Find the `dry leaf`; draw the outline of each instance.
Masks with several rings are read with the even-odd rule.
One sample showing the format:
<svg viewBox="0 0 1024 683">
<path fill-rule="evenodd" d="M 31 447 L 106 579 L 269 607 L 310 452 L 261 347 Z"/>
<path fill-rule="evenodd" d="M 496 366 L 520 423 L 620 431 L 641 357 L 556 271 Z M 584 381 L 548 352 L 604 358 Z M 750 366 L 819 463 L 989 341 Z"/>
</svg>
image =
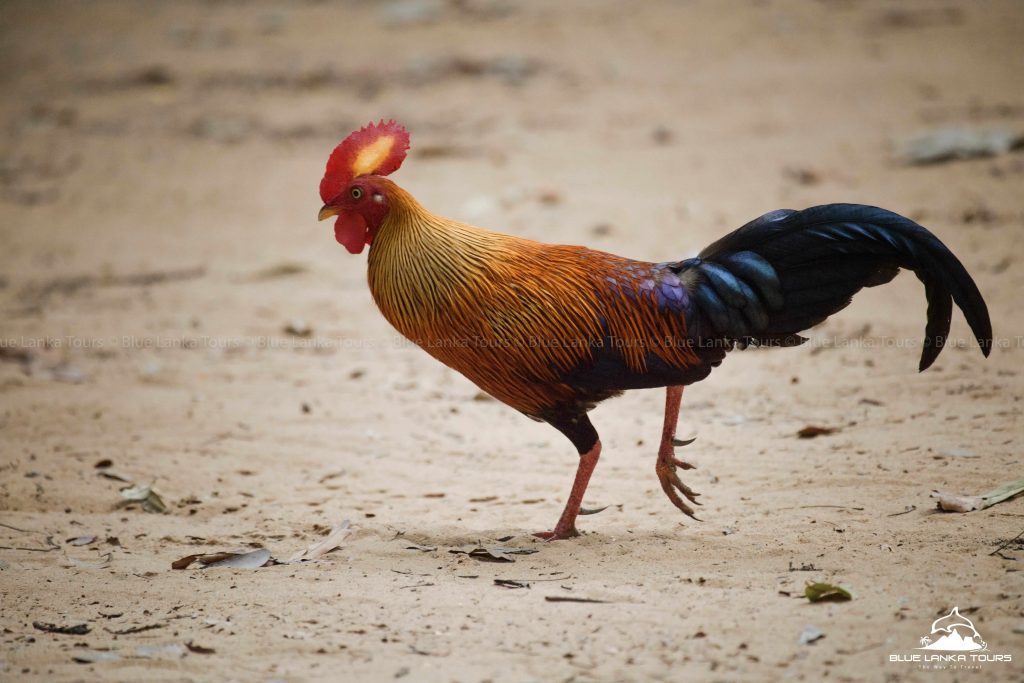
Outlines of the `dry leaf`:
<svg viewBox="0 0 1024 683">
<path fill-rule="evenodd" d="M 81 560 L 65 555 L 66 562 L 65 566 L 70 567 L 74 567 L 88 569 L 103 569 L 109 566 L 112 559 L 112 553 L 109 552 L 105 554 L 98 556 L 99 563 L 94 563 Z"/>
<path fill-rule="evenodd" d="M 819 436 L 828 435 L 838 432 L 839 428 L 817 426 L 813 425 L 808 425 L 798 431 L 797 436 L 802 439 L 807 439 L 814 438 Z"/>
<path fill-rule="evenodd" d="M 822 582 L 817 582 L 813 583 L 808 583 L 804 592 L 805 596 L 810 602 L 833 601 L 847 601 L 852 599 L 852 595 L 850 591 L 844 587 Z"/>
<path fill-rule="evenodd" d="M 979 495 L 962 495 L 939 491 L 933 491 L 930 497 L 937 498 L 939 509 L 946 511 L 963 513 L 983 509 L 1004 501 L 1011 499 L 1024 491 L 1024 479 L 1018 479 L 986 493 Z"/>
<path fill-rule="evenodd" d="M 67 635 L 85 635 L 89 633 L 91 629 L 88 625 L 84 623 L 71 626 L 60 626 L 50 623 L 33 621 L 33 627 L 43 632 Z"/>
<path fill-rule="evenodd" d="M 92 664 L 113 661 L 120 659 L 120 655 L 114 652 L 86 650 L 87 651 L 78 651 L 73 654 L 72 659 L 75 663 Z"/>
<path fill-rule="evenodd" d="M 253 551 L 229 551 L 207 554 L 193 554 L 172 562 L 172 569 L 184 569 L 197 562 L 205 567 L 222 567 L 251 569 L 264 566 L 271 560 L 270 551 L 265 549 L 258 549 Z"/>
<path fill-rule="evenodd" d="M 314 560 L 339 547 L 351 532 L 350 524 L 349 520 L 345 520 L 339 525 L 334 527 L 328 535 L 319 541 L 296 553 L 288 560 L 289 563 L 293 562 L 308 561 Z"/>
<path fill-rule="evenodd" d="M 815 642 L 825 637 L 825 633 L 817 627 L 812 625 L 807 625 L 801 633 L 799 639 L 800 644 L 807 645 Z"/>
<path fill-rule="evenodd" d="M 534 549 L 524 549 L 508 547 L 501 547 L 497 546 L 485 547 L 474 547 L 470 550 L 458 549 L 452 549 L 448 551 L 453 554 L 465 554 L 478 560 L 490 562 L 513 562 L 516 560 L 510 555 L 521 554 L 532 554 L 538 551 Z"/>
<path fill-rule="evenodd" d="M 117 481 L 128 483 L 132 483 L 132 479 L 124 475 L 109 469 L 104 469 L 97 472 L 97 476 Z"/>
<path fill-rule="evenodd" d="M 423 552 L 433 552 L 437 550 L 437 546 L 429 546 L 414 544 L 404 546 L 404 549 L 411 550 L 415 550 Z"/>
<path fill-rule="evenodd" d="M 253 569 L 265 566 L 271 559 L 271 554 L 269 550 L 265 549 L 258 549 L 253 551 L 240 554 L 234 554 L 230 557 L 222 559 L 206 564 L 206 568 L 222 567 L 244 569 Z"/>
<path fill-rule="evenodd" d="M 148 512 L 161 514 L 167 512 L 167 506 L 159 494 L 149 486 L 128 486 L 120 489 L 120 494 L 125 500 L 122 505 L 134 502 L 140 502 L 144 511 Z"/>
<path fill-rule="evenodd" d="M 216 650 L 213 648 L 196 644 L 192 640 L 186 641 L 185 645 L 189 652 L 206 655 L 215 654 Z"/>
<path fill-rule="evenodd" d="M 84 536 L 74 537 L 70 538 L 65 541 L 68 545 L 77 546 L 81 546 L 88 545 L 96 541 L 97 536 L 93 535 L 86 535 Z"/>
</svg>

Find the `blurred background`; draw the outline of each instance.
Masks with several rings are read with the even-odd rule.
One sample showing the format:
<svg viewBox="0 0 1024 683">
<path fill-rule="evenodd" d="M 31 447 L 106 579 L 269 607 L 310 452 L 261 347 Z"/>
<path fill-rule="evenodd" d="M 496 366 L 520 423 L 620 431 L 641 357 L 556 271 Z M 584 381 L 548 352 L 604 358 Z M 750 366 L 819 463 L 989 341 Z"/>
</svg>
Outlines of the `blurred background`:
<svg viewBox="0 0 1024 683">
<path fill-rule="evenodd" d="M 343 516 L 358 519 L 366 535 L 360 592 L 386 603 L 394 587 L 385 541 L 409 526 L 430 538 L 548 526 L 570 479 L 574 456 L 553 432 L 487 400 L 470 383 L 397 341 L 365 289 L 365 261 L 335 244 L 329 223 L 317 223 L 317 188 L 328 153 L 349 132 L 372 120 L 395 118 L 412 132 L 412 151 L 395 179 L 435 213 L 544 241 L 574 243 L 655 261 L 687 257 L 724 233 L 769 210 L 843 201 L 880 205 L 919 220 L 945 240 L 979 282 L 1004 345 L 986 365 L 974 348 L 950 349 L 929 375 L 915 377 L 916 350 L 865 351 L 885 338 L 920 340 L 926 304 L 912 276 L 863 295 L 819 334 L 862 341 L 861 347 L 737 356 L 695 390 L 680 433 L 698 430 L 715 474 L 714 528 L 682 528 L 655 489 L 651 445 L 659 427 L 657 392 L 631 395 L 600 409 L 595 420 L 618 456 L 597 472 L 592 496 L 626 504 L 589 525 L 648 533 L 631 551 L 656 556 L 669 540 L 702 538 L 758 575 L 772 573 L 784 527 L 760 528 L 765 519 L 739 497 L 755 487 L 765 509 L 790 504 L 778 482 L 801 482 L 802 495 L 831 501 L 837 489 L 885 500 L 931 489 L 932 453 L 951 446 L 982 450 L 990 459 L 946 465 L 989 482 L 1014 461 L 1012 436 L 1021 424 L 1020 346 L 1024 247 L 1024 4 L 1014 0 L 968 3 L 917 0 L 516 2 L 511 0 L 60 2 L 0 3 L 0 309 L 0 440 L 4 446 L 0 507 L 28 525 L 68 536 L 68 520 L 135 542 L 134 558 L 117 555 L 115 587 L 78 576 L 60 593 L 32 598 L 35 609 L 64 599 L 87 611 L 84 592 L 115 604 L 143 571 L 160 571 L 204 537 L 245 544 L 309 536 Z M 595 656 L 624 641 L 651 677 L 669 660 L 704 667 L 713 654 L 661 649 L 628 629 L 626 615 L 580 651 Z M 173 515 L 113 512 L 118 483 L 96 478 L 93 464 L 104 459 L 163 490 Z M 859 434 L 837 451 L 785 440 L 806 422 L 844 424 L 900 424 L 884 435 Z M 943 528 L 917 537 L 921 570 L 956 583 Z M 765 643 L 764 661 L 856 669 L 856 657 L 831 652 L 804 659 L 792 648 Z M 476 630 L 501 626 L 513 649 L 531 641 L 536 615 L 526 609 Z M 913 479 L 863 482 L 897 454 L 922 459 Z M 701 597 L 708 620 L 742 606 L 728 591 L 759 580 L 735 576 L 721 584 L 720 602 Z M 392 675 L 372 634 L 331 637 L 371 653 L 363 672 Z M 59 645 L 44 643 L 13 656 L 36 674 L 45 671 Z M 241 648 L 264 674 L 281 651 L 256 637 Z M 869 553 L 860 565 L 876 586 L 907 589 Z M 657 628 L 695 633 L 700 625 L 666 605 Z M 661 585 L 653 572 L 634 595 L 680 588 L 668 556 Z M 273 584 L 268 600 L 286 622 L 293 587 Z M 169 579 L 154 590 L 164 608 L 192 590 Z M 60 582 L 62 570 L 31 554 L 14 558 Z M 27 601 L 3 617 L 20 633 L 31 616 Z M 546 562 L 578 572 L 576 560 L 549 546 Z M 339 598 L 356 622 L 377 618 L 371 608 Z M 760 638 L 734 623 L 724 647 Z M 485 677 L 493 663 L 466 657 L 466 670 Z M 715 557 L 690 548 L 692 561 L 714 573 Z M 599 672 L 629 671 L 622 657 L 609 655 Z M 725 523 L 752 529 L 741 542 L 721 532 Z M 799 463 L 827 464 L 828 474 L 808 478 Z M 302 590 L 327 600 L 331 591 L 308 579 Z M 318 629 L 338 630 L 326 603 Z M 568 659 L 534 673 L 574 672 Z M 865 615 L 854 610 L 843 628 L 852 635 Z M 921 613 L 939 608 L 918 585 Z M 895 593 L 879 588 L 876 606 L 892 604 Z M 882 527 L 864 521 L 865 547 Z M 443 601 L 422 603 L 444 620 Z M 489 505 L 469 502 L 514 489 Z M 958 313 L 953 335 L 970 339 Z M 578 550 L 602 557 L 602 541 Z M 400 639 L 414 636 L 380 616 Z M 425 507 L 424 493 L 447 495 Z M 772 618 L 798 619 L 779 606 Z M 813 542 L 835 549 L 832 535 Z"/>
</svg>

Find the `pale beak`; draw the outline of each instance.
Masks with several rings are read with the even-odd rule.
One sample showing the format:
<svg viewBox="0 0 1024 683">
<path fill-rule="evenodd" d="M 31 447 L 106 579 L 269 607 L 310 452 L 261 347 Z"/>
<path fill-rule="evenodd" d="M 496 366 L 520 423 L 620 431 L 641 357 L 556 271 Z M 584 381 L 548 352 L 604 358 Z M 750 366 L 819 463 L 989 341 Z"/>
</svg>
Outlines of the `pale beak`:
<svg viewBox="0 0 1024 683">
<path fill-rule="evenodd" d="M 322 221 L 333 216 L 337 215 L 339 211 L 337 207 L 328 205 L 324 205 L 320 210 L 318 214 L 318 221 Z"/>
</svg>

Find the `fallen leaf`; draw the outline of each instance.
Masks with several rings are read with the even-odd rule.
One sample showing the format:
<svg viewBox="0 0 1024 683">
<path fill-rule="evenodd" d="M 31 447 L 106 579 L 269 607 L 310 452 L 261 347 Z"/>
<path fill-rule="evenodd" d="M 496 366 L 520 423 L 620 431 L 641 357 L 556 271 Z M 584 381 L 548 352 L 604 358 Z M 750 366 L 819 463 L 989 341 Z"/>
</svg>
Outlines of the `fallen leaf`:
<svg viewBox="0 0 1024 683">
<path fill-rule="evenodd" d="M 188 567 L 199 559 L 203 555 L 199 554 L 193 554 L 179 559 L 171 563 L 172 569 L 178 570 L 187 568 Z"/>
<path fill-rule="evenodd" d="M 269 550 L 263 548 L 240 554 L 234 554 L 230 557 L 214 561 L 206 564 L 206 568 L 222 568 L 253 569 L 265 566 L 271 558 L 271 554 Z"/>
<path fill-rule="evenodd" d="M 429 546 L 414 544 L 410 544 L 403 547 L 407 550 L 417 550 L 423 552 L 432 552 L 437 550 L 437 546 Z"/>
<path fill-rule="evenodd" d="M 804 595 L 810 602 L 833 601 L 847 601 L 852 599 L 852 595 L 849 590 L 843 587 L 823 582 L 817 582 L 813 583 L 808 583 L 805 588 Z"/>
<path fill-rule="evenodd" d="M 190 640 L 185 642 L 185 645 L 188 651 L 193 653 L 206 655 L 215 654 L 216 650 L 213 648 L 196 644 Z"/>
<path fill-rule="evenodd" d="M 311 561 L 319 558 L 331 551 L 337 549 L 351 532 L 350 524 L 349 520 L 345 520 L 339 525 L 335 526 L 327 536 L 303 550 L 296 553 L 287 561 L 290 562 Z"/>
<path fill-rule="evenodd" d="M 66 565 L 64 566 L 88 569 L 102 569 L 108 567 L 112 559 L 112 553 L 110 552 L 98 556 L 99 563 L 89 562 L 65 555 Z"/>
<path fill-rule="evenodd" d="M 313 331 L 310 325 L 302 319 L 297 318 L 288 321 L 283 329 L 284 332 L 290 335 L 301 338 L 308 338 L 312 336 Z"/>
<path fill-rule="evenodd" d="M 65 541 L 68 545 L 77 546 L 81 546 L 88 545 L 96 541 L 97 537 L 94 535 L 86 535 L 84 536 L 74 537 L 70 538 Z"/>
<path fill-rule="evenodd" d="M 807 625 L 800 634 L 799 641 L 801 645 L 807 645 L 815 642 L 825 637 L 825 633 L 817 627 L 812 625 Z"/>
<path fill-rule="evenodd" d="M 839 428 L 817 426 L 813 425 L 809 425 L 804 427 L 797 432 L 797 436 L 802 439 L 806 439 L 815 438 L 819 436 L 828 435 L 838 432 Z"/>
<path fill-rule="evenodd" d="M 986 493 L 979 495 L 961 495 L 939 491 L 933 491 L 930 497 L 937 498 L 939 509 L 950 512 L 967 512 L 984 509 L 996 504 L 1007 500 L 1016 496 L 1024 491 L 1024 479 L 1018 479 Z"/>
<path fill-rule="evenodd" d="M 184 569 L 197 562 L 205 567 L 222 567 L 252 569 L 262 567 L 271 559 L 269 550 L 263 548 L 252 551 L 229 551 L 206 554 L 193 554 L 172 562 L 172 569 Z"/>
<path fill-rule="evenodd" d="M 167 507 L 165 503 L 158 493 L 149 486 L 128 486 L 120 489 L 120 495 L 128 502 L 123 502 L 122 505 L 137 502 L 141 503 L 144 511 L 151 513 L 163 514 L 167 512 Z"/>
<path fill-rule="evenodd" d="M 900 158 L 908 164 L 917 165 L 939 163 L 954 160 L 994 156 L 1005 153 L 1019 147 L 1024 141 L 1024 136 L 1013 130 L 1005 129 L 985 130 L 963 127 L 948 127 L 915 136 L 905 141 L 899 153 Z"/>
<path fill-rule="evenodd" d="M 114 652 L 104 651 L 97 651 L 87 650 L 75 652 L 72 657 L 73 662 L 85 664 L 92 664 L 120 660 L 120 655 Z"/>
<path fill-rule="evenodd" d="M 515 548 L 495 546 L 485 547 L 481 546 L 469 550 L 459 549 L 452 549 L 448 551 L 453 554 L 465 554 L 478 560 L 492 562 L 514 562 L 512 555 L 521 554 L 532 554 L 538 552 L 536 549 Z"/>
<path fill-rule="evenodd" d="M 97 476 L 98 476 L 112 480 L 128 483 L 132 483 L 132 479 L 131 479 L 125 475 L 119 473 L 108 469 L 104 469 L 97 472 Z"/>
<path fill-rule="evenodd" d="M 110 633 L 117 635 L 128 635 L 157 629 L 165 627 L 167 624 L 151 624 L 131 627 L 119 630 L 115 630 L 105 629 Z"/>
<path fill-rule="evenodd" d="M 469 551 L 468 555 L 476 559 L 484 561 L 505 562 L 514 562 L 515 560 L 510 555 L 495 548 L 490 548 L 480 547 Z"/>
<path fill-rule="evenodd" d="M 89 633 L 91 629 L 87 624 L 83 623 L 70 626 L 61 626 L 45 622 L 33 621 L 33 627 L 43 632 L 67 635 L 85 635 Z"/>
</svg>

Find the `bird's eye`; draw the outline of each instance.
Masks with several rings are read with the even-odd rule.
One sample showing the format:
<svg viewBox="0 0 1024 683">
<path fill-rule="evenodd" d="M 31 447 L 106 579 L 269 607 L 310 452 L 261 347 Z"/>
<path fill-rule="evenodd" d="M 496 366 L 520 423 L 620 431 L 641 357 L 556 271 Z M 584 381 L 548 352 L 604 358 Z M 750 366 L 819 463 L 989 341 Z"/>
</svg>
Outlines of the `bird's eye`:
<svg viewBox="0 0 1024 683">
<path fill-rule="evenodd" d="M 360 187 L 353 187 L 350 192 L 353 199 L 359 200 L 363 193 Z"/>
</svg>

